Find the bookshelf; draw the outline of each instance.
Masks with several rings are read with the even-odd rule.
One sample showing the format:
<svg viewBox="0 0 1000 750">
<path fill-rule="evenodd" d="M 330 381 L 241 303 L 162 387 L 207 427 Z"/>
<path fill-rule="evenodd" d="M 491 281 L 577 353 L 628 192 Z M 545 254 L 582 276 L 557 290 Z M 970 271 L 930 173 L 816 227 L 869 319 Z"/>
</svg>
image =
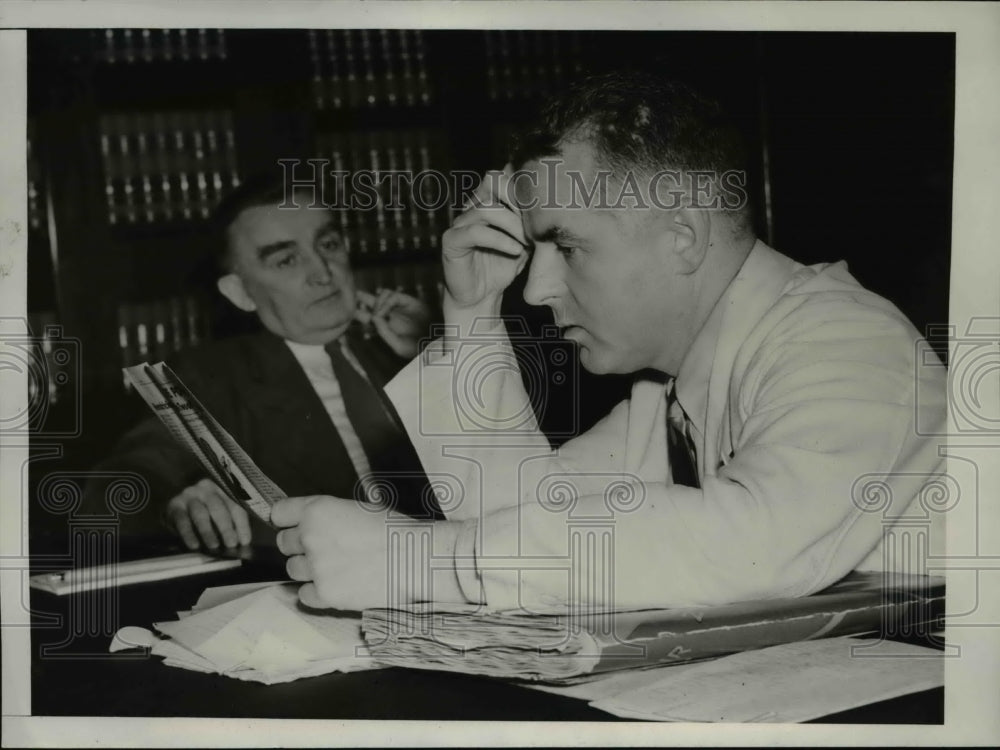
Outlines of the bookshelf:
<svg viewBox="0 0 1000 750">
<path fill-rule="evenodd" d="M 80 389 L 103 428 L 104 405 L 120 403 L 123 386 L 121 367 L 246 329 L 251 323 L 220 300 L 206 266 L 212 239 L 206 220 L 219 198 L 248 177 L 276 169 L 279 160 L 297 161 L 295 176 L 309 178 L 310 158 L 322 169 L 351 173 L 448 173 L 452 168 L 480 172 L 503 165 L 508 137 L 558 88 L 584 73 L 632 62 L 655 64 L 664 37 L 641 32 L 367 29 L 84 29 L 29 32 L 29 92 L 32 226 L 29 250 L 33 288 L 28 300 L 34 318 L 62 326 L 64 334 L 81 340 Z M 401 191 L 397 201 L 385 181 L 373 193 L 347 184 L 339 198 L 346 203 L 375 194 L 370 211 L 336 210 L 351 247 L 357 283 L 362 288 L 394 287 L 419 296 L 436 309 L 440 302 L 439 241 L 454 215 L 454 185 L 427 179 L 418 191 Z M 716 74 L 756 118 L 751 72 L 720 58 Z M 613 386 L 579 373 L 581 391 L 592 381 L 588 406 L 598 415 L 627 392 L 624 380 Z M 511 294 L 504 311 L 525 317 L 533 334 L 549 321 L 545 310 L 530 309 Z M 552 420 L 576 419 L 577 405 L 548 406 Z M 684 54 L 689 70 L 701 73 L 704 65 L 695 54 Z"/>
</svg>

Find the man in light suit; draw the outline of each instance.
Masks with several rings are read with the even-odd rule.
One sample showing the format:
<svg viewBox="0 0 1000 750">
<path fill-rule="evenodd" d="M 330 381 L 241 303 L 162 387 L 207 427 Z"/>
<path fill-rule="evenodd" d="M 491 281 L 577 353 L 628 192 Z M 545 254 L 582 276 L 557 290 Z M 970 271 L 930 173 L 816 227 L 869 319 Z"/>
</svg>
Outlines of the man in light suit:
<svg viewBox="0 0 1000 750">
<path fill-rule="evenodd" d="M 354 499 L 358 478 L 370 472 L 382 457 L 366 430 L 377 423 L 363 397 L 349 398 L 332 356 L 363 377 L 354 387 L 379 389 L 416 353 L 418 340 L 425 335 L 430 318 L 425 304 L 402 293 L 384 290 L 375 295 L 355 289 L 347 244 L 330 210 L 310 207 L 312 195 L 295 193 L 280 181 L 264 179 L 247 183 L 222 202 L 215 217 L 220 230 L 218 290 L 239 309 L 257 317 L 263 329 L 260 333 L 221 340 L 175 355 L 170 364 L 182 380 L 267 475 L 288 494 L 324 493 Z M 173 440 L 155 417 L 149 417 L 124 436 L 100 469 L 136 471 L 146 478 L 152 490 L 152 507 L 137 519 L 123 518 L 124 532 L 146 533 L 165 523 L 190 548 L 228 546 L 272 539 L 274 533 L 225 496 L 190 453 Z M 367 333 L 360 330 L 359 319 L 370 325 Z M 87 493 L 99 494 L 100 486 L 90 486 Z M 393 439 L 382 434 L 375 441 Z"/>
<path fill-rule="evenodd" d="M 919 563 L 894 558 L 884 539 L 899 518 L 929 516 L 931 549 L 942 543 L 941 515 L 927 512 L 920 495 L 942 470 L 936 445 L 917 428 L 944 424 L 945 372 L 939 361 L 917 360 L 919 334 L 893 304 L 862 287 L 840 262 L 805 267 L 754 238 L 742 192 L 740 152 L 716 105 L 680 86 L 641 76 L 613 75 L 584 82 L 551 105 L 538 128 L 522 139 L 506 172 L 489 176 L 443 238 L 446 334 L 387 386 L 429 472 L 448 472 L 460 480 L 465 495 L 434 528 L 434 600 L 482 603 L 492 609 L 561 605 L 620 608 L 664 607 L 807 595 L 857 569 L 918 568 Z M 476 382 L 475 400 L 466 391 L 479 362 L 511 361 L 510 344 L 497 321 L 503 292 L 527 264 L 526 301 L 551 308 L 564 337 L 578 343 L 582 366 L 595 373 L 636 373 L 631 395 L 592 429 L 552 452 L 524 414 L 529 400 L 514 366 Z M 299 598 L 316 606 L 360 608 L 427 595 L 385 575 L 385 520 L 370 516 L 353 525 L 357 510 L 322 497 L 288 499 L 272 510 L 290 576 L 304 582 Z M 577 557 L 567 541 L 581 523 L 607 527 L 604 555 Z"/>
</svg>

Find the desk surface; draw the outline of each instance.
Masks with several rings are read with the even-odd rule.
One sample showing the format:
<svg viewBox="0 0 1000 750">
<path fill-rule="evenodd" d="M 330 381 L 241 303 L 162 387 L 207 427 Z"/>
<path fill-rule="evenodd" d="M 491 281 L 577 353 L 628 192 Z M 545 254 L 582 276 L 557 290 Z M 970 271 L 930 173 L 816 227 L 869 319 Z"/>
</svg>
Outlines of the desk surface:
<svg viewBox="0 0 1000 750">
<path fill-rule="evenodd" d="M 476 676 L 398 668 L 342 674 L 335 673 L 271 686 L 164 666 L 158 657 L 129 653 L 112 655 L 107 652 L 111 632 L 123 625 L 149 626 L 155 620 L 174 619 L 177 610 L 189 608 L 204 588 L 278 577 L 273 567 L 247 563 L 240 569 L 62 597 L 32 590 L 32 715 L 268 718 L 611 721 L 620 720 L 575 699 L 529 690 L 517 684 Z M 943 688 L 874 704 L 818 720 L 833 723 L 943 723 Z"/>
</svg>

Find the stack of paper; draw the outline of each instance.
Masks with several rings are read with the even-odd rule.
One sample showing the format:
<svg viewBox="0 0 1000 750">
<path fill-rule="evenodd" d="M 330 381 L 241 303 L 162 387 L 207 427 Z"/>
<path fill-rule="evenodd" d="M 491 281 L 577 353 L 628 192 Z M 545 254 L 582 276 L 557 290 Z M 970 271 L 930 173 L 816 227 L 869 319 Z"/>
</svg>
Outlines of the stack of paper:
<svg viewBox="0 0 1000 750">
<path fill-rule="evenodd" d="M 506 678 L 559 682 L 605 672 L 697 661 L 785 643 L 869 632 L 897 632 L 902 624 L 929 623 L 929 630 L 942 611 L 945 591 L 943 578 L 927 576 L 887 576 L 881 573 L 854 573 L 836 584 L 808 597 L 761 600 L 722 605 L 655 610 L 596 612 L 582 616 L 564 612 L 530 613 L 519 610 L 487 612 L 474 607 L 439 609 L 422 604 L 398 609 L 370 609 L 363 613 L 362 629 L 373 656 L 380 664 L 471 673 Z"/>
<path fill-rule="evenodd" d="M 362 623 L 365 639 L 380 663 L 385 665 L 474 673 L 499 677 L 534 677 L 542 670 L 547 679 L 561 679 L 592 671 L 602 655 L 600 646 L 591 634 L 579 628 L 568 628 L 565 617 L 534 615 L 519 611 L 483 612 L 472 606 L 450 606 L 445 609 L 427 604 L 416 604 L 405 610 L 385 609 L 365 611 Z"/>
<path fill-rule="evenodd" d="M 179 612 L 180 620 L 154 623 L 154 627 L 168 638 L 161 638 L 142 628 L 131 627 L 120 629 L 111 645 L 111 651 L 148 646 L 154 655 L 162 656 L 167 665 L 271 684 L 337 671 L 352 671 L 375 668 L 361 635 L 360 616 L 341 612 L 331 614 L 303 609 L 297 601 L 298 584 L 270 582 L 206 589 L 190 612 Z"/>
</svg>

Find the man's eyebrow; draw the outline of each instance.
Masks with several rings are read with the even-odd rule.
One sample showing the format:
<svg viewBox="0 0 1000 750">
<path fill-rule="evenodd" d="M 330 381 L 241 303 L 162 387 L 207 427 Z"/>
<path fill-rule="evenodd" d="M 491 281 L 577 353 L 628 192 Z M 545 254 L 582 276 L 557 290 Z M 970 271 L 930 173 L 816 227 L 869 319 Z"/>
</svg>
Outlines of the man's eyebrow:
<svg viewBox="0 0 1000 750">
<path fill-rule="evenodd" d="M 330 220 L 317 228 L 314 235 L 315 239 L 328 234 L 336 234 L 339 238 L 341 234 L 337 225 L 332 218 Z"/>
<path fill-rule="evenodd" d="M 546 242 L 554 242 L 561 245 L 578 245 L 583 243 L 583 239 L 563 227 L 558 225 L 553 225 L 534 238 L 535 243 Z"/>
<path fill-rule="evenodd" d="M 282 240 L 257 247 L 257 256 L 260 261 L 264 261 L 270 256 L 288 249 L 295 247 L 295 242 L 291 240 Z"/>
</svg>

